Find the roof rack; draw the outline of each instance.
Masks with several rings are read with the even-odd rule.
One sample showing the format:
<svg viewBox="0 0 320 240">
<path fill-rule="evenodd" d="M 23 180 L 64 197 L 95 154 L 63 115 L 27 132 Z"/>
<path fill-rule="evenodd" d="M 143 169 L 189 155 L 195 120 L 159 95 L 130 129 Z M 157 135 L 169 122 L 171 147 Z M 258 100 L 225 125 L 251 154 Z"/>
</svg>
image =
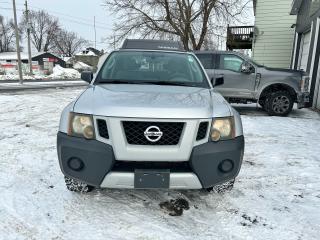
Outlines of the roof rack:
<svg viewBox="0 0 320 240">
<path fill-rule="evenodd" d="M 135 49 L 154 50 L 161 50 L 180 51 L 185 51 L 181 43 L 177 41 L 159 40 L 139 39 L 126 39 L 123 44 L 121 48 L 122 49 Z"/>
</svg>

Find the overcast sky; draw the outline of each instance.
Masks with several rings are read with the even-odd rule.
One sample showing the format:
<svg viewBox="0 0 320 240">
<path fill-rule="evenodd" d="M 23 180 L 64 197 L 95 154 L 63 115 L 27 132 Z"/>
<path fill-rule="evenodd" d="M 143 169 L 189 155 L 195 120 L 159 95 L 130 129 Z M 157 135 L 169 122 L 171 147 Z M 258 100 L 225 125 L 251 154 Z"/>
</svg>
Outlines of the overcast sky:
<svg viewBox="0 0 320 240">
<path fill-rule="evenodd" d="M 94 45 L 94 29 L 93 24 L 95 15 L 96 19 L 97 39 L 97 49 L 111 49 L 104 39 L 105 38 L 113 35 L 112 28 L 114 19 L 104 6 L 102 6 L 103 0 L 28 0 L 29 9 L 34 10 L 43 9 L 52 15 L 58 17 L 61 24 L 66 29 L 77 33 L 84 38 L 90 41 L 93 47 Z M 0 0 L 0 15 L 10 18 L 13 18 L 12 4 L 12 0 Z M 16 0 L 18 17 L 22 15 L 24 8 L 24 4 L 25 0 Z M 253 11 L 249 11 L 249 13 L 244 20 L 243 24 L 253 24 Z"/>
<path fill-rule="evenodd" d="M 94 40 L 94 29 L 93 24 L 95 15 L 96 18 L 97 40 L 97 49 L 109 48 L 108 44 L 103 42 L 105 37 L 112 35 L 112 29 L 113 19 L 107 11 L 101 4 L 104 0 L 28 0 L 29 9 L 36 10 L 42 9 L 59 18 L 61 25 L 67 29 L 74 31 L 84 38 L 88 40 L 93 44 Z M 11 0 L 0 0 L 0 14 L 9 18 L 13 18 L 12 4 Z M 16 0 L 18 15 L 21 16 L 24 8 L 24 0 Z"/>
</svg>

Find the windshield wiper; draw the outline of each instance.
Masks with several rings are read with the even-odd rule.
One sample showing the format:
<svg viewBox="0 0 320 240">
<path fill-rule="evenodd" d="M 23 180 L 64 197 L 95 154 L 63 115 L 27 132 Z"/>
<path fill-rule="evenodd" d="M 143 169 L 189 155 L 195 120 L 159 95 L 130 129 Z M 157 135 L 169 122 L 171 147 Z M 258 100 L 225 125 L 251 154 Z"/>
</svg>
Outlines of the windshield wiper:
<svg viewBox="0 0 320 240">
<path fill-rule="evenodd" d="M 142 82 L 142 84 L 148 84 L 161 85 L 165 85 L 180 86 L 191 86 L 193 85 L 189 84 L 178 82 L 160 81 L 152 81 L 148 82 Z"/>
<path fill-rule="evenodd" d="M 118 80 L 113 80 L 107 81 L 107 80 L 105 81 L 101 81 L 98 83 L 105 84 L 146 84 L 159 85 L 163 85 L 180 86 L 189 86 L 191 87 L 195 85 L 193 84 L 189 84 L 178 82 L 160 81 L 142 81 L 138 80 L 136 81 Z"/>
<path fill-rule="evenodd" d="M 136 84 L 136 82 L 123 80 L 111 80 L 109 81 L 100 81 L 97 83 L 110 84 Z"/>
</svg>

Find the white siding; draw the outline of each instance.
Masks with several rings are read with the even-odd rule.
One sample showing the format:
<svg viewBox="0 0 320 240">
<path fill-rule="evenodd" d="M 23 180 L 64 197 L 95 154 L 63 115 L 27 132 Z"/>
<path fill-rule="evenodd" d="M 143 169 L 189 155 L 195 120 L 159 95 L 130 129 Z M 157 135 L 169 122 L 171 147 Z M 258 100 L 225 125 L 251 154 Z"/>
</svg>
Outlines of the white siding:
<svg viewBox="0 0 320 240">
<path fill-rule="evenodd" d="M 253 58 L 258 62 L 267 66 L 274 67 L 289 68 L 290 66 L 295 31 L 291 27 L 296 21 L 296 16 L 291 16 L 289 13 L 291 6 L 292 0 L 257 0 L 256 11 L 255 25 L 258 35 L 255 36 L 255 41 L 253 47 Z"/>
<path fill-rule="evenodd" d="M 298 69 L 302 69 L 305 71 L 307 71 L 307 66 L 309 55 L 310 44 L 311 38 L 311 31 L 308 31 L 310 32 L 304 34 L 302 37 L 300 48 L 299 64 Z"/>
</svg>

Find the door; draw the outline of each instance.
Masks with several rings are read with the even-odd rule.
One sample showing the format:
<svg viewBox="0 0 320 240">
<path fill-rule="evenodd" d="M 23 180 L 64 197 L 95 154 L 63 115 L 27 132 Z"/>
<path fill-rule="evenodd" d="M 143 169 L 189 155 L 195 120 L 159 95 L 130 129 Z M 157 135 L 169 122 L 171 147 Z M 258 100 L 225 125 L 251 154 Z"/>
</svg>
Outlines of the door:
<svg viewBox="0 0 320 240">
<path fill-rule="evenodd" d="M 225 97 L 236 98 L 241 98 L 252 99 L 254 95 L 255 77 L 256 75 L 253 70 L 252 73 L 245 73 L 241 72 L 242 64 L 246 62 L 245 60 L 238 56 L 234 54 L 220 54 L 217 58 L 217 68 L 215 71 L 215 77 L 224 76 L 224 84 L 220 86 L 217 86 L 217 90 Z M 252 64 L 252 70 L 254 67 Z"/>
<path fill-rule="evenodd" d="M 210 79 L 214 78 L 214 58 L 213 60 L 214 55 L 210 53 L 202 53 L 200 54 L 196 54 L 196 55 L 205 69 L 209 78 Z"/>
<path fill-rule="evenodd" d="M 301 43 L 300 48 L 300 52 L 298 68 L 299 70 L 304 69 L 302 70 L 307 71 L 307 67 L 309 55 L 310 42 L 311 38 L 311 31 L 307 32 L 308 33 L 303 34 Z"/>
</svg>

